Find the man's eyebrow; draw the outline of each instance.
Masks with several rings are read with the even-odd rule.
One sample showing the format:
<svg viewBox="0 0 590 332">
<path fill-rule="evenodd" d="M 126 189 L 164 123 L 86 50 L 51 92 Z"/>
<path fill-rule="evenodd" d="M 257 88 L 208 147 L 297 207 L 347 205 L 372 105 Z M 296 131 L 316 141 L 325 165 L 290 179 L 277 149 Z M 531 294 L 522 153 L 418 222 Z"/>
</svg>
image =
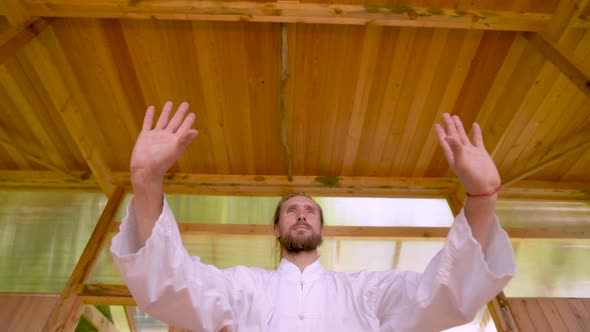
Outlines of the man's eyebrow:
<svg viewBox="0 0 590 332">
<path fill-rule="evenodd" d="M 284 209 L 288 209 L 293 207 L 297 207 L 302 205 L 306 208 L 316 209 L 314 207 L 314 205 L 307 203 L 302 204 L 298 203 L 292 203 L 284 207 L 286 208 Z"/>
</svg>

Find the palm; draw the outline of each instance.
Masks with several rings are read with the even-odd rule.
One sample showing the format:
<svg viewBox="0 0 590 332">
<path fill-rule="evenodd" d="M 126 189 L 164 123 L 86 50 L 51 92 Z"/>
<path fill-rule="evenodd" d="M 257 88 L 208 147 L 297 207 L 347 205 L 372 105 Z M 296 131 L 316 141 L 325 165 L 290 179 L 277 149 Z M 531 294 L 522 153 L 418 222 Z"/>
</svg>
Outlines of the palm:
<svg viewBox="0 0 590 332">
<path fill-rule="evenodd" d="M 168 122 L 172 107 L 172 103 L 168 102 L 165 106 L 155 127 L 151 128 L 153 123 L 154 111 L 153 107 L 148 108 L 144 120 L 143 127 L 134 147 L 130 163 L 130 168 L 132 173 L 143 172 L 155 177 L 162 177 L 180 156 L 186 147 L 198 134 L 197 130 L 190 128 L 194 122 L 194 114 L 185 115 L 189 105 L 185 103 L 181 104 L 173 118 Z"/>
<path fill-rule="evenodd" d="M 480 126 L 474 123 L 473 132 L 473 144 L 469 139 L 458 116 L 452 117 L 445 113 L 443 117 L 445 121 L 446 131 L 441 126 L 437 124 L 436 129 L 440 144 L 450 167 L 460 179 L 468 193 L 475 194 L 480 194 L 488 192 L 498 187 L 501 182 L 499 173 L 495 165 L 493 160 L 485 148 L 481 131 Z"/>
</svg>

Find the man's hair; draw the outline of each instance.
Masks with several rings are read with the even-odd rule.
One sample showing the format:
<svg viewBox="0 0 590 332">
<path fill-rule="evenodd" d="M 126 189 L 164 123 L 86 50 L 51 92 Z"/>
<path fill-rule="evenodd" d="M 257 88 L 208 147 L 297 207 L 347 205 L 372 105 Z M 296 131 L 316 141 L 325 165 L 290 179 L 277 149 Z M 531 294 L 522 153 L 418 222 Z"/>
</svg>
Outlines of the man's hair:
<svg viewBox="0 0 590 332">
<path fill-rule="evenodd" d="M 323 212 L 321 206 L 310 196 L 303 192 L 299 192 L 297 193 L 293 193 L 283 197 L 282 198 L 278 203 L 276 208 L 275 211 L 273 221 L 274 219 L 274 225 L 278 225 L 281 213 L 281 209 L 284 202 L 293 197 L 299 196 L 303 196 L 308 198 L 319 208 L 321 225 L 322 227 L 324 224 Z"/>
</svg>

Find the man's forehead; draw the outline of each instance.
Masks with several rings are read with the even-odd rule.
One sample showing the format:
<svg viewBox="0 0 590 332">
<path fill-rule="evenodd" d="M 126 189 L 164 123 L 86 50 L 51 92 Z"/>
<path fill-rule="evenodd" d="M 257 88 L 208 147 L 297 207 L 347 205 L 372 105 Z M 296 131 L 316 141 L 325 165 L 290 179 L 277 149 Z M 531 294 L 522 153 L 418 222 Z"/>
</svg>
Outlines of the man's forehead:
<svg viewBox="0 0 590 332">
<path fill-rule="evenodd" d="M 309 205 L 313 207 L 318 208 L 318 206 L 311 198 L 304 196 L 300 195 L 302 196 L 295 196 L 290 198 L 284 202 L 283 203 L 283 207 L 297 205 Z"/>
</svg>

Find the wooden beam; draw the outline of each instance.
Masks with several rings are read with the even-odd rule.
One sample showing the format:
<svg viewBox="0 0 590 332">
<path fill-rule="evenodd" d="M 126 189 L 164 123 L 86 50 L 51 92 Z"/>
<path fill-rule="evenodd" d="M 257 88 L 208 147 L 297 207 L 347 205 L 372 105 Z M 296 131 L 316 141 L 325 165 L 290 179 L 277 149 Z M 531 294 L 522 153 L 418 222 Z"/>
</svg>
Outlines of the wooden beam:
<svg viewBox="0 0 590 332">
<path fill-rule="evenodd" d="M 575 135 L 566 138 L 554 144 L 560 148 L 553 151 L 542 159 L 539 164 L 504 182 L 502 186 L 503 188 L 507 188 L 520 181 L 552 165 L 557 162 L 561 161 L 566 157 L 578 151 L 581 151 L 590 148 L 590 130 L 583 129 Z"/>
<path fill-rule="evenodd" d="M 79 191 L 100 191 L 98 184 L 89 172 L 72 171 L 71 174 L 79 179 L 73 179 L 69 176 L 51 171 L 34 171 L 36 170 L 14 171 L 0 170 L 0 184 L 3 190 L 41 191 L 66 191 L 70 190 Z"/>
<path fill-rule="evenodd" d="M 287 176 L 267 175 L 234 175 L 212 174 L 175 174 L 171 173 L 166 176 L 164 183 L 166 192 L 218 195 L 233 195 L 280 196 L 290 193 L 303 191 L 311 195 L 324 196 L 410 197 L 445 197 L 449 191 L 456 188 L 458 180 L 442 178 L 394 178 L 372 177 L 294 176 L 291 182 Z M 130 186 L 129 173 L 113 173 L 119 184 L 126 187 Z"/>
<path fill-rule="evenodd" d="M 41 18 L 35 17 L 29 19 L 17 27 L 9 29 L 0 35 L 0 64 L 2 64 L 10 57 L 15 55 L 21 48 L 32 40 L 48 26 L 52 19 L 50 18 Z"/>
<path fill-rule="evenodd" d="M 3 147 L 8 148 L 13 150 L 19 154 L 37 163 L 46 167 L 52 171 L 64 176 L 68 179 L 73 180 L 83 180 L 79 175 L 71 173 L 70 171 L 62 169 L 61 167 L 54 165 L 50 162 L 42 159 L 38 157 L 33 154 L 28 152 L 21 148 L 17 147 L 6 140 L 0 139 L 0 143 Z"/>
<path fill-rule="evenodd" d="M 498 331 L 502 331 L 519 332 L 519 330 L 507 302 L 503 291 L 488 303 L 487 307 L 490 314 Z"/>
<path fill-rule="evenodd" d="M 90 107 L 83 96 L 76 78 L 53 31 L 49 30 L 37 38 L 23 49 L 23 53 L 37 75 L 42 78 L 46 89 L 51 90 L 49 96 L 53 105 L 64 122 L 70 134 L 104 193 L 110 197 L 114 191 L 115 187 L 113 178 L 102 151 L 103 141 L 102 135 L 91 112 Z"/>
<path fill-rule="evenodd" d="M 287 177 L 290 182 L 292 180 L 293 172 L 293 158 L 291 149 L 288 143 L 287 111 L 292 111 L 292 107 L 289 107 L 292 97 L 292 86 L 288 84 L 290 81 L 290 73 L 288 63 L 288 32 L 287 25 L 281 22 L 281 32 L 280 39 L 281 47 L 280 51 L 281 65 L 280 69 L 281 73 L 280 98 L 280 117 L 281 125 L 280 123 L 281 144 L 285 157 L 287 172 Z"/>
<path fill-rule="evenodd" d="M 560 0 L 545 31 L 549 39 L 555 42 L 559 42 L 562 37 L 569 27 L 577 26 L 583 12 L 588 4 L 588 0 Z"/>
<path fill-rule="evenodd" d="M 562 45 L 550 40 L 546 34 L 540 33 L 524 32 L 523 36 L 532 44 L 567 77 L 575 85 L 585 94 L 590 98 L 590 68 L 587 64 L 575 57 L 572 51 L 567 49 Z"/>
<path fill-rule="evenodd" d="M 136 332 L 138 331 L 134 317 L 134 312 L 132 307 L 130 306 L 124 306 L 125 315 L 129 326 L 130 332 Z"/>
<path fill-rule="evenodd" d="M 30 14 L 25 6 L 24 1 L 20 0 L 2 0 L 0 3 L 0 15 L 5 16 L 9 24 L 14 27 L 19 26 L 24 23 L 30 18 Z"/>
<path fill-rule="evenodd" d="M 98 331 L 103 332 L 120 332 L 115 325 L 105 317 L 103 313 L 98 310 L 94 305 L 85 305 L 82 314 Z"/>
<path fill-rule="evenodd" d="M 378 226 L 324 226 L 323 235 L 326 238 L 346 237 L 347 238 L 401 238 L 424 239 L 437 239 L 442 240 L 446 238 L 450 227 L 400 227 Z M 270 225 L 258 224 L 206 224 L 184 223 L 181 220 L 178 224 L 179 229 L 182 234 L 207 234 L 224 235 L 247 236 L 273 236 L 273 230 Z M 586 227 L 565 225 L 567 226 L 535 226 L 535 228 L 527 228 L 521 227 L 517 228 L 511 227 L 504 228 L 509 235 L 513 240 L 524 239 L 590 239 L 590 228 Z M 113 233 L 118 231 L 121 222 L 118 222 L 113 224 L 110 230 Z"/>
<path fill-rule="evenodd" d="M 399 178 L 377 177 L 331 177 L 297 176 L 290 182 L 287 176 L 269 175 L 219 175 L 176 173 L 168 175 L 163 187 L 168 194 L 222 195 L 279 196 L 298 191 L 303 191 L 316 196 L 381 197 L 404 197 L 445 198 L 450 199 L 450 195 L 456 191 L 460 181 L 453 178 Z M 87 172 L 71 172 L 83 180 L 72 180 L 65 176 L 49 171 L 0 171 L 0 184 L 3 190 L 48 191 L 98 191 L 100 188 L 95 178 Z M 569 200 L 590 201 L 590 182 L 530 181 L 521 181 L 501 190 L 499 198 L 506 199 Z M 130 190 L 129 172 L 115 172 L 113 175 L 118 185 Z M 456 207 L 460 207 L 462 203 L 455 203 Z"/>
<path fill-rule="evenodd" d="M 70 0 L 30 0 L 26 2 L 31 15 L 53 17 L 92 17 L 115 18 L 158 19 L 261 22 L 339 24 L 400 26 L 517 31 L 543 31 L 551 18 L 551 14 L 539 13 L 531 13 L 445 8 L 422 8 L 414 7 L 316 3 L 235 1 L 228 2 L 187 0 L 181 1 L 171 1 L 161 0 L 134 2 L 130 4 L 116 3 L 107 0 L 87 2 Z M 587 22 L 580 19 L 579 26 L 588 26 Z"/>
<path fill-rule="evenodd" d="M 44 332 L 63 331 L 68 331 L 76 326 L 83 309 L 81 300 L 77 294 L 90 275 L 97 261 L 98 257 L 105 242 L 115 216 L 123 199 L 125 190 L 118 186 L 107 203 L 99 220 L 66 286 L 48 319 L 43 330 Z"/>
</svg>

